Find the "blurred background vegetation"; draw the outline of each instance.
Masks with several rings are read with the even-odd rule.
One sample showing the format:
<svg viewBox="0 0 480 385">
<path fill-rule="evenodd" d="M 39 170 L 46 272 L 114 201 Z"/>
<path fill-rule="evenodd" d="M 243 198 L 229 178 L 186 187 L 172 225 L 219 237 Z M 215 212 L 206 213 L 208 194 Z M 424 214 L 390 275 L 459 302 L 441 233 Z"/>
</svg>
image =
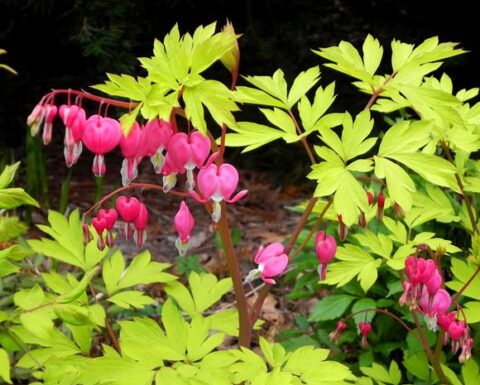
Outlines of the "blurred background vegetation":
<svg viewBox="0 0 480 385">
<path fill-rule="evenodd" d="M 378 38 L 388 52 L 389 42 L 394 38 L 410 43 L 418 43 L 429 36 L 438 35 L 442 41 L 457 41 L 471 53 L 448 61 L 444 68 L 453 78 L 457 87 L 474 87 L 480 56 L 476 16 L 468 2 L 457 2 L 444 5 L 433 0 L 301 0 L 295 1 L 273 0 L 210 0 L 204 1 L 182 0 L 0 0 L 0 47 L 8 51 L 3 60 L 18 71 L 18 76 L 0 71 L 0 165 L 30 157 L 30 172 L 37 176 L 46 172 L 39 167 L 45 156 L 53 156 L 51 148 L 42 149 L 36 141 L 27 138 L 25 121 L 27 116 L 41 96 L 51 88 L 85 88 L 103 80 L 105 72 L 136 74 L 140 70 L 135 57 L 150 56 L 154 37 L 161 38 L 178 22 L 182 33 L 193 30 L 200 24 L 207 24 L 216 21 L 220 27 L 229 18 L 238 32 L 244 35 L 240 38 L 241 56 L 241 75 L 270 75 L 278 68 L 282 68 L 289 80 L 299 72 L 320 63 L 319 57 L 311 53 L 310 49 L 335 45 L 341 40 L 348 40 L 358 47 L 368 32 Z M 304 177 L 308 162 L 301 149 L 292 150 L 279 142 L 267 150 L 234 159 L 243 169 L 266 170 L 274 183 L 294 184 Z M 359 112 L 369 97 L 356 93 L 347 80 L 324 67 L 321 82 L 324 86 L 335 79 L 339 96 L 334 106 L 334 110 Z M 46 189 L 41 180 L 32 180 L 27 188 L 36 196 Z M 291 174 L 292 180 L 283 180 L 283 174 Z M 236 157 L 237 153 L 232 150 L 229 157 Z M 57 170 L 46 170 L 49 174 Z"/>
</svg>

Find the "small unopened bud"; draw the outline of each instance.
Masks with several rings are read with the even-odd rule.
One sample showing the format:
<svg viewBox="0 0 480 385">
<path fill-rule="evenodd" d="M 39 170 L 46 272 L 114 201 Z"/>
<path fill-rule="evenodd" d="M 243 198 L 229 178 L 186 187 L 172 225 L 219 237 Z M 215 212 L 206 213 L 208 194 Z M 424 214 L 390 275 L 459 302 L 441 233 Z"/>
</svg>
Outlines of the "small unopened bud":
<svg viewBox="0 0 480 385">
<path fill-rule="evenodd" d="M 232 74 L 238 64 L 240 52 L 239 51 L 238 38 L 240 35 L 236 34 L 232 24 L 228 19 L 227 22 L 223 28 L 222 33 L 225 40 L 225 44 L 229 44 L 231 49 L 228 49 L 220 59 L 223 64 Z"/>
<path fill-rule="evenodd" d="M 92 239 L 92 236 L 90 232 L 89 226 L 87 223 L 83 223 L 82 225 L 83 237 L 83 243 L 85 247 Z"/>
<path fill-rule="evenodd" d="M 366 219 L 365 214 L 363 211 L 360 211 L 360 214 L 358 220 L 358 225 L 361 227 L 365 228 L 367 227 L 367 223 Z"/>
<path fill-rule="evenodd" d="M 330 340 L 334 342 L 338 340 L 340 337 L 342 332 L 346 329 L 347 325 L 346 323 L 341 320 L 340 319 L 337 323 L 337 326 L 335 330 L 329 334 L 329 336 Z"/>
<path fill-rule="evenodd" d="M 342 242 L 343 241 L 345 240 L 348 233 L 348 229 L 344 222 L 343 223 L 342 215 L 338 215 L 337 218 L 339 223 L 338 224 L 338 232 L 339 238 Z"/>
<path fill-rule="evenodd" d="M 370 323 L 366 322 L 360 321 L 358 325 L 360 330 L 360 335 L 361 333 L 362 337 L 361 343 L 363 348 L 365 348 L 368 346 L 367 335 L 371 332 L 372 328 Z"/>
<path fill-rule="evenodd" d="M 404 216 L 405 215 L 403 210 L 399 204 L 395 202 L 393 205 L 393 209 L 394 215 L 396 215 L 398 217 L 403 218 Z"/>
<path fill-rule="evenodd" d="M 383 194 L 383 192 L 380 192 L 377 197 L 377 213 L 376 217 L 378 221 L 383 221 L 384 208 L 385 202 L 385 197 Z"/>
</svg>

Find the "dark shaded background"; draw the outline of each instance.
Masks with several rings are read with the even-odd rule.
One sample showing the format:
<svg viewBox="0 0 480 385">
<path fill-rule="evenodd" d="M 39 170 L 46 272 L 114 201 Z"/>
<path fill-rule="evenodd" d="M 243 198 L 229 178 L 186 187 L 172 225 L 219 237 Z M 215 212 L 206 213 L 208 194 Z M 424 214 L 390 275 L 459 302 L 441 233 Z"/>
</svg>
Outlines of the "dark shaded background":
<svg viewBox="0 0 480 385">
<path fill-rule="evenodd" d="M 0 62 L 8 63 L 20 73 L 16 77 L 0 71 L 0 151 L 13 148 L 16 159 L 23 157 L 26 131 L 25 118 L 43 94 L 51 88 L 83 88 L 102 81 L 106 72 L 135 74 L 139 69 L 136 57 L 151 55 L 153 38 L 161 38 L 178 22 L 181 32 L 192 31 L 199 25 L 217 21 L 220 27 L 227 18 L 232 21 L 237 32 L 243 34 L 240 40 L 242 74 L 270 75 L 278 68 L 282 68 L 290 80 L 300 71 L 320 63 L 321 59 L 309 50 L 337 44 L 341 40 L 349 40 L 358 48 L 368 32 L 377 37 L 388 52 L 390 41 L 394 38 L 410 43 L 419 43 L 427 37 L 438 35 L 441 41 L 456 41 L 472 53 L 451 60 L 441 69 L 453 76 L 457 88 L 478 86 L 477 70 L 480 59 L 478 17 L 466 1 L 449 2 L 448 6 L 434 0 L 367 0 L 363 1 L 331 0 L 307 0 L 293 1 L 271 0 L 208 1 L 96 0 L 0 0 L 0 48 L 8 49 L 8 55 L 0 57 Z M 322 85 L 336 80 L 338 97 L 334 107 L 338 110 L 359 111 L 366 103 L 366 95 L 361 95 L 349 85 L 349 79 L 324 67 L 322 71 Z M 268 151 L 246 157 L 244 167 L 279 169 L 292 166 L 292 159 L 296 159 L 296 150 L 285 151 L 286 147 L 280 143 Z M 296 162 L 300 174 L 304 175 L 307 159 Z M 282 155 L 273 166 L 268 159 L 272 156 Z"/>
</svg>

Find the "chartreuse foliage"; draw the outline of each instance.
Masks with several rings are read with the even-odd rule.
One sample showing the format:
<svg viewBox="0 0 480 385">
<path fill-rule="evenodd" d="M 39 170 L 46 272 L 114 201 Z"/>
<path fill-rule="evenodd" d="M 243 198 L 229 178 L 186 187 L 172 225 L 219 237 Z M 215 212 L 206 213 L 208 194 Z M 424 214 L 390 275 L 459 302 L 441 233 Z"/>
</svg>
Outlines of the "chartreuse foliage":
<svg viewBox="0 0 480 385">
<path fill-rule="evenodd" d="M 155 40 L 152 58 L 139 58 L 141 65 L 148 72 L 145 77 L 133 77 L 129 75 L 121 75 L 107 74 L 109 80 L 102 84 L 93 87 L 112 96 L 122 97 L 139 103 L 137 107 L 121 118 L 122 126 L 127 133 L 140 113 L 146 119 L 152 119 L 158 117 L 169 120 L 172 110 L 177 107 L 184 107 L 186 116 L 198 130 L 206 135 L 207 129 L 205 118 L 205 108 L 209 112 L 217 124 L 221 126 L 225 124 L 230 127 L 235 127 L 236 123 L 232 113 L 238 110 L 231 90 L 219 81 L 205 78 L 202 74 L 216 62 L 220 60 L 236 47 L 238 36 L 233 33 L 223 32 L 215 33 L 216 23 L 198 27 L 192 35 L 188 33 L 181 37 L 177 24 L 166 36 L 163 41 Z"/>
<path fill-rule="evenodd" d="M 327 361 L 328 351 L 307 347 L 288 353 L 279 345 L 261 341 L 262 356 L 247 349 L 218 350 L 227 336 L 238 336 L 238 315 L 235 309 L 216 309 L 217 302 L 233 288 L 231 278 L 218 279 L 212 274 L 190 273 L 187 287 L 166 271 L 168 264 L 152 261 L 149 251 L 143 251 L 128 262 L 119 250 L 107 249 L 100 252 L 93 241 L 84 246 L 82 239 L 82 226 L 78 211 L 74 210 L 68 218 L 50 210 L 48 217 L 50 225 L 38 226 L 48 237 L 27 242 L 34 251 L 50 259 L 63 269 L 42 273 L 27 287 L 18 290 L 13 296 L 14 308 L 10 311 L 0 313 L 1 343 L 5 348 L 0 350 L 0 377 L 10 383 L 9 351 L 17 357 L 16 370 L 28 371 L 42 383 L 51 385 L 138 384 L 238 384 L 242 382 L 246 384 L 314 384 L 353 383 L 355 378 L 346 366 L 336 362 Z M 98 353 L 99 340 L 108 327 L 119 331 L 119 352 L 106 344 Z M 155 283 L 163 283 L 167 297 L 162 299 L 152 297 L 138 287 Z M 159 320 L 145 316 L 148 307 L 158 310 Z M 134 309 L 139 313 L 133 317 L 122 315 L 124 311 Z M 116 321 L 110 327 L 108 318 L 113 316 Z"/>
</svg>

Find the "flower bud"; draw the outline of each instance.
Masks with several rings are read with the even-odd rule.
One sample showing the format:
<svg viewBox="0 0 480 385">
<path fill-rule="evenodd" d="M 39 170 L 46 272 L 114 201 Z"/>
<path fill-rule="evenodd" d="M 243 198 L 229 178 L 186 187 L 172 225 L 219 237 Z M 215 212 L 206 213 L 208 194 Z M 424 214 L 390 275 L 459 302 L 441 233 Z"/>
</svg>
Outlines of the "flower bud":
<svg viewBox="0 0 480 385">
<path fill-rule="evenodd" d="M 146 206 L 142 203 L 140 203 L 139 211 L 137 216 L 134 221 L 135 230 L 133 236 L 134 239 L 138 248 L 141 248 L 146 240 L 147 235 L 145 230 L 148 220 L 148 212 Z"/>
<path fill-rule="evenodd" d="M 358 325 L 360 332 L 360 333 L 362 336 L 361 344 L 363 348 L 366 348 L 368 346 L 367 335 L 371 332 L 372 328 L 370 323 L 366 322 L 360 321 Z"/>
<path fill-rule="evenodd" d="M 376 217 L 378 221 L 382 221 L 383 219 L 384 209 L 385 201 L 385 197 L 383 193 L 384 192 L 379 192 L 377 196 L 377 213 Z"/>
<path fill-rule="evenodd" d="M 186 203 L 182 201 L 179 209 L 174 218 L 175 229 L 179 235 L 177 239 L 175 244 L 178 250 L 180 256 L 184 256 L 189 246 L 189 241 L 191 233 L 195 224 L 195 221 Z"/>
<path fill-rule="evenodd" d="M 330 340 L 334 342 L 338 340 L 340 338 L 341 334 L 346 328 L 347 327 L 346 323 L 341 320 L 340 319 L 337 323 L 336 329 L 332 332 L 329 335 Z"/>
<path fill-rule="evenodd" d="M 322 231 L 318 232 L 315 238 L 315 246 L 317 258 L 320 263 L 319 270 L 319 274 L 320 280 L 326 280 L 326 271 L 328 263 L 332 260 L 336 253 L 336 248 L 337 248 L 335 239 L 331 236 L 328 236 Z"/>
</svg>

